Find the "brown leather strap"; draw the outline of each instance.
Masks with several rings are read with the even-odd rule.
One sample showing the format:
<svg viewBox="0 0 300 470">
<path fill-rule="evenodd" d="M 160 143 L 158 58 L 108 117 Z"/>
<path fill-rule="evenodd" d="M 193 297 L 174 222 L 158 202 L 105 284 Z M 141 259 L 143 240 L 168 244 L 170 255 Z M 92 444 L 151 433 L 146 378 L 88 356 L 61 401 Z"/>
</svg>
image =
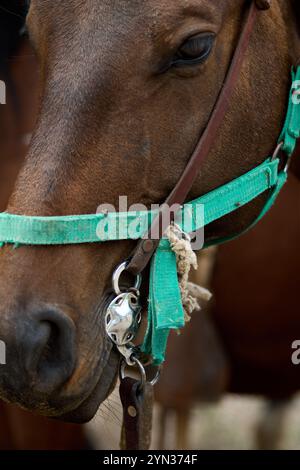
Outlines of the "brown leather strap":
<svg viewBox="0 0 300 470">
<path fill-rule="evenodd" d="M 123 425 L 121 441 L 121 447 L 125 450 L 139 450 L 138 422 L 139 417 L 138 414 L 139 411 L 136 405 L 136 390 L 138 386 L 138 382 L 130 377 L 126 377 L 121 381 L 120 386 L 120 396 L 123 408 Z"/>
<path fill-rule="evenodd" d="M 123 408 L 123 423 L 121 439 L 121 444 L 120 446 L 122 450 L 148 450 L 151 443 L 153 402 L 154 402 L 153 386 L 148 382 L 145 383 L 143 390 L 139 390 L 140 382 L 130 377 L 125 377 L 120 384 L 120 396 Z"/>
<path fill-rule="evenodd" d="M 170 208 L 175 205 L 181 206 L 185 201 L 199 172 L 204 161 L 208 155 L 214 143 L 230 104 L 230 100 L 233 94 L 249 44 L 252 31 L 253 31 L 258 10 L 264 10 L 270 7 L 270 0 L 254 0 L 251 4 L 247 18 L 237 47 L 235 52 L 225 81 L 207 126 L 193 154 L 180 179 L 166 201 L 162 206 L 159 214 L 155 219 L 149 231 L 139 242 L 128 265 L 127 270 L 135 275 L 142 272 L 149 262 L 160 241 L 160 239 L 167 228 L 164 224 L 169 225 L 170 219 Z M 154 233 L 155 239 L 150 237 Z"/>
</svg>

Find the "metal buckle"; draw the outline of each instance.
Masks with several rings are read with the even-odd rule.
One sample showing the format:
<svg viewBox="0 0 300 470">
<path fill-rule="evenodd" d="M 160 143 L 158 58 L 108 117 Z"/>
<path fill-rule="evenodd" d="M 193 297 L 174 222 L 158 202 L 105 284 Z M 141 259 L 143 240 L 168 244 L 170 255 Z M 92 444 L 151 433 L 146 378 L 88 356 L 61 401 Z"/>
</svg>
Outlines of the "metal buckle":
<svg viewBox="0 0 300 470">
<path fill-rule="evenodd" d="M 278 158 L 279 158 L 280 153 L 284 144 L 284 143 L 282 140 L 277 146 L 271 158 L 271 161 L 273 161 L 277 159 Z"/>
<path fill-rule="evenodd" d="M 140 294 L 139 290 L 142 280 L 141 275 L 137 276 L 134 286 L 124 291 L 121 290 L 120 285 L 120 277 L 127 267 L 128 262 L 124 262 L 117 267 L 112 276 L 112 285 L 116 296 L 108 305 L 105 317 L 105 326 L 107 334 L 125 360 L 127 364 L 132 366 L 136 363 L 131 359 L 137 347 L 132 343 L 136 336 L 141 320 L 141 312 L 142 308 L 140 300 Z"/>
</svg>

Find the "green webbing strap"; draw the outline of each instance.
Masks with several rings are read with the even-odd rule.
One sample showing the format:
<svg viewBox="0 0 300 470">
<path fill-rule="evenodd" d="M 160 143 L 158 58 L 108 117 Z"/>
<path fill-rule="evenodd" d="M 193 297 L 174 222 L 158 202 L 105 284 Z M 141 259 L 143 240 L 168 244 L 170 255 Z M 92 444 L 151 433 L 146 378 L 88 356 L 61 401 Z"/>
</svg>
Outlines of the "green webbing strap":
<svg viewBox="0 0 300 470">
<path fill-rule="evenodd" d="M 141 238 L 151 224 L 157 212 L 152 210 L 142 212 L 132 212 L 84 215 L 74 216 L 45 217 L 35 216 L 25 216 L 10 214 L 5 212 L 0 214 L 0 244 L 29 245 L 62 245 L 135 239 Z M 278 160 L 272 161 L 268 160 L 242 176 L 219 188 L 186 204 L 180 214 L 179 220 L 184 220 L 180 227 L 186 232 L 195 231 L 246 204 L 268 189 L 276 186 L 278 177 Z M 204 218 L 199 216 L 201 206 L 204 206 Z"/>
<path fill-rule="evenodd" d="M 130 239 L 130 231 L 134 234 L 134 229 L 133 225 L 137 226 L 136 238 L 140 238 L 153 219 L 154 215 L 154 211 L 136 213 L 132 212 L 125 213 L 93 214 L 89 215 L 49 217 L 31 216 L 23 216 L 6 213 L 0 213 L 0 243 L 27 245 L 63 245 L 89 243 Z"/>
<path fill-rule="evenodd" d="M 163 239 L 152 259 L 150 273 L 150 281 L 148 317 L 148 327 L 141 350 L 147 354 L 151 354 L 155 365 L 164 363 L 167 341 L 171 329 L 179 329 L 180 325 L 184 325 L 184 312 L 182 308 L 181 296 L 178 286 L 176 258 L 173 254 L 168 240 Z M 261 189 L 268 187 L 270 194 L 259 216 L 251 226 L 255 225 L 266 213 L 270 209 L 287 179 L 287 174 L 284 170 L 278 173 L 279 159 L 273 161 L 269 160 L 259 167 L 244 175 L 243 179 L 238 179 L 212 192 L 200 199 L 205 199 L 204 206 L 204 219 L 206 225 L 215 219 L 217 213 L 219 218 L 230 213 L 234 210 L 253 200 L 253 194 L 259 195 L 265 192 Z M 166 309 L 166 292 L 172 292 L 172 296 L 168 296 Z M 170 319 L 170 312 L 174 312 Z"/>
<path fill-rule="evenodd" d="M 270 210 L 272 206 L 275 202 L 280 192 L 287 180 L 288 175 L 286 171 L 281 171 L 278 176 L 277 184 L 273 188 L 263 209 L 259 215 L 252 224 L 242 231 L 229 236 L 213 240 L 204 244 L 204 248 L 211 246 L 218 245 L 235 239 L 252 229 L 266 214 Z"/>
<path fill-rule="evenodd" d="M 289 98 L 288 110 L 283 130 L 279 139 L 279 142 L 283 142 L 283 146 L 282 149 L 286 154 L 289 158 L 292 155 L 295 149 L 297 141 L 300 137 L 300 94 L 299 96 L 300 88 L 300 66 L 292 69 L 292 85 Z"/>
<path fill-rule="evenodd" d="M 184 318 L 184 314 L 178 280 L 177 271 L 176 257 L 174 253 L 171 249 L 168 240 L 162 240 L 151 262 L 148 311 L 148 325 L 147 330 L 141 350 L 148 355 L 152 356 L 155 365 L 161 364 L 164 360 L 168 337 L 171 329 L 177 330 L 184 327 L 185 323 Z"/>
</svg>

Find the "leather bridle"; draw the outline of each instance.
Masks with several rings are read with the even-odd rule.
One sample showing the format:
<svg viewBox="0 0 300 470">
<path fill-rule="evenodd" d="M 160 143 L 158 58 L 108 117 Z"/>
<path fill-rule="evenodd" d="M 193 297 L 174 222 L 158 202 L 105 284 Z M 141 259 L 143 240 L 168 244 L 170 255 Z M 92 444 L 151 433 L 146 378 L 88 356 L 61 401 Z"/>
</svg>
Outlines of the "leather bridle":
<svg viewBox="0 0 300 470">
<path fill-rule="evenodd" d="M 140 274 L 145 269 L 158 246 L 160 241 L 160 237 L 151 238 L 152 233 L 158 234 L 162 237 L 169 224 L 170 217 L 164 217 L 166 212 L 169 212 L 170 208 L 177 206 L 178 210 L 185 201 L 216 139 L 219 130 L 230 105 L 232 95 L 235 89 L 249 44 L 250 38 L 256 22 L 257 16 L 259 11 L 269 9 L 271 5 L 271 0 L 252 0 L 246 21 L 223 86 L 210 118 L 209 122 L 202 136 L 183 173 L 178 182 L 165 202 L 161 207 L 160 211 L 151 226 L 149 230 L 139 242 L 127 266 L 127 271 L 134 275 Z M 168 221 L 166 225 L 164 227 L 164 221 Z"/>
</svg>

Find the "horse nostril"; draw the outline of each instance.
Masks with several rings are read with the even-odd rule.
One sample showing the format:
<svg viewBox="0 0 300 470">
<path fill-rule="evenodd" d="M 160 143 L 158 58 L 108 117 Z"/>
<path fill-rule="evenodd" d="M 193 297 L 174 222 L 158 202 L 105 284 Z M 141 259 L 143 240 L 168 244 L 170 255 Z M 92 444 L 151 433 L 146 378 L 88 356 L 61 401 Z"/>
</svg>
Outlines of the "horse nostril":
<svg viewBox="0 0 300 470">
<path fill-rule="evenodd" d="M 46 326 L 48 324 L 50 328 L 50 332 L 48 340 L 44 348 L 43 355 L 43 359 L 45 362 L 49 362 L 49 364 L 54 363 L 58 360 L 59 360 L 59 356 L 60 342 L 59 336 L 60 338 L 60 333 L 58 327 L 53 323 L 49 322 L 45 322 Z"/>
<path fill-rule="evenodd" d="M 75 367 L 76 360 L 75 345 L 75 327 L 73 321 L 64 313 L 56 309 L 50 308 L 32 314 L 30 320 L 30 328 L 24 331 L 24 337 L 26 338 L 24 352 L 24 363 L 26 371 L 29 376 L 34 383 L 34 388 L 39 392 L 46 393 L 50 393 L 64 384 L 72 374 Z M 21 340 L 24 346 L 24 341 Z"/>
</svg>

